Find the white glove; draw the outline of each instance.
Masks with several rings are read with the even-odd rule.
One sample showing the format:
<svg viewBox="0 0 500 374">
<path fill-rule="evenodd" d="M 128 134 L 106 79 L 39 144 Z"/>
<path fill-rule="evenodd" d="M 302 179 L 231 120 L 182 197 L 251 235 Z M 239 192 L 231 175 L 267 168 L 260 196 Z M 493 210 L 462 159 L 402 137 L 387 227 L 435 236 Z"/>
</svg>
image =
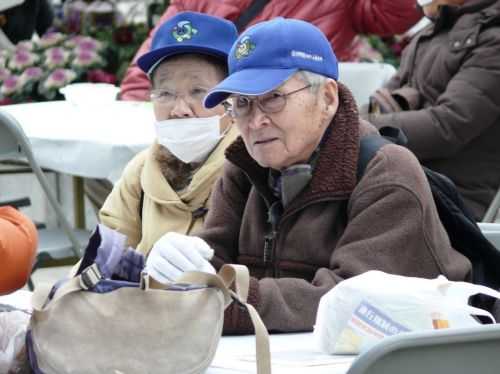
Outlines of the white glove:
<svg viewBox="0 0 500 374">
<path fill-rule="evenodd" d="M 417 1 L 420 6 L 424 6 L 433 2 L 433 0 L 417 0 Z"/>
<path fill-rule="evenodd" d="M 205 241 L 198 237 L 184 235 L 173 232 L 169 232 L 164 235 L 155 243 L 150 252 L 146 261 L 145 270 L 152 278 L 161 283 L 166 283 L 175 282 L 185 271 L 201 271 L 215 274 L 215 270 L 209 261 L 213 256 L 214 252 Z"/>
</svg>

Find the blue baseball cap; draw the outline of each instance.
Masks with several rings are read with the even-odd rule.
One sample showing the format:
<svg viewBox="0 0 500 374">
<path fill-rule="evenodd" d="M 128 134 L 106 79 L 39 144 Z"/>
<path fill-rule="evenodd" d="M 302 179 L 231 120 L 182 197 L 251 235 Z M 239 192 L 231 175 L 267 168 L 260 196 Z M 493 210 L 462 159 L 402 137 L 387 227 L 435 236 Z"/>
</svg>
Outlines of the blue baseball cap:
<svg viewBox="0 0 500 374">
<path fill-rule="evenodd" d="M 248 95 L 261 95 L 278 87 L 299 70 L 304 70 L 320 74 L 338 80 L 338 62 L 330 43 L 320 29 L 310 23 L 299 20 L 279 17 L 269 21 L 258 23 L 242 33 L 231 49 L 228 60 L 229 70 L 229 76 L 213 88 L 205 98 L 204 103 L 206 108 L 213 108 L 234 93 Z"/>
<path fill-rule="evenodd" d="M 235 25 L 230 21 L 218 17 L 196 12 L 181 12 L 164 22 L 157 30 L 153 38 L 150 51 L 141 56 L 137 61 L 138 65 L 145 73 L 149 75 L 159 63 L 168 57 L 179 54 L 191 53 L 202 54 L 220 58 L 223 62 L 227 61 L 228 54 L 238 35 Z"/>
</svg>

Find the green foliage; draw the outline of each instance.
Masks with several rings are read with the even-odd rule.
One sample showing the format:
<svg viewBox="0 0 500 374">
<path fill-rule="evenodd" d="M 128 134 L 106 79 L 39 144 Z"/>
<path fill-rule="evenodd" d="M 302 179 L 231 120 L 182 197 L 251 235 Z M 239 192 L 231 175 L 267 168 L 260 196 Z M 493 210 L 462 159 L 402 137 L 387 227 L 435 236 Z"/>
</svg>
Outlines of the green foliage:
<svg viewBox="0 0 500 374">
<path fill-rule="evenodd" d="M 400 48 L 398 46 L 398 42 L 394 38 L 384 39 L 379 36 L 373 35 L 368 35 L 367 38 L 370 45 L 382 55 L 384 62 L 392 65 L 398 68 L 400 61 L 400 57 L 398 52 L 400 52 Z"/>
</svg>

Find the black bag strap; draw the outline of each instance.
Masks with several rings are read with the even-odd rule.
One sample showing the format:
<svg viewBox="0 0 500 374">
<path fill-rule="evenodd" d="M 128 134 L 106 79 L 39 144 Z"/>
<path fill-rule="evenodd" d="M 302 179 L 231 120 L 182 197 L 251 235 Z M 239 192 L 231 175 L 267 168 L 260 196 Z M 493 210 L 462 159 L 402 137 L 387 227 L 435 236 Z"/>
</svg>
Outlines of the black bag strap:
<svg viewBox="0 0 500 374">
<path fill-rule="evenodd" d="M 360 139 L 360 151 L 358 157 L 359 157 L 357 167 L 357 180 L 360 180 L 364 174 L 367 166 L 370 161 L 375 155 L 380 148 L 386 144 L 388 144 L 391 142 L 376 134 L 366 136 Z"/>
<path fill-rule="evenodd" d="M 243 11 L 234 23 L 238 31 L 239 32 L 243 31 L 248 24 L 260 13 L 270 0 L 253 0 L 249 7 Z"/>
<path fill-rule="evenodd" d="M 406 146 L 408 141 L 406 136 L 402 130 L 394 127 L 387 126 L 380 129 L 378 133 L 368 135 L 360 139 L 360 149 L 357 167 L 357 180 L 359 181 L 364 174 L 367 166 L 370 161 L 381 147 L 387 144 L 395 144 L 403 146 Z"/>
<path fill-rule="evenodd" d="M 451 180 L 445 176 L 427 168 L 422 167 L 430 187 L 440 219 L 449 236 L 452 247 L 464 255 L 471 261 L 473 269 L 473 283 L 480 284 L 497 289 L 500 285 L 500 278 L 497 270 L 500 263 L 500 253 L 484 236 L 472 215 L 464 204 L 462 199 Z M 360 148 L 357 169 L 358 182 L 362 177 L 368 164 L 382 146 L 393 143 L 404 145 L 406 137 L 402 131 L 395 128 L 386 127 L 380 130 L 380 134 L 370 134 L 360 139 Z M 492 302 L 487 298 L 479 297 L 476 305 L 488 305 Z"/>
</svg>

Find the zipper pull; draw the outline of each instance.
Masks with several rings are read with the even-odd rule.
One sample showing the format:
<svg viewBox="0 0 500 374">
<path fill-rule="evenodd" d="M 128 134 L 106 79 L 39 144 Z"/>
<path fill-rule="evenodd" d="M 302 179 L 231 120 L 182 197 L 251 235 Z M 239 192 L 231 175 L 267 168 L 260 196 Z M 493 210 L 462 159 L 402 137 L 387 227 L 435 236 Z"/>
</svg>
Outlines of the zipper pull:
<svg viewBox="0 0 500 374">
<path fill-rule="evenodd" d="M 264 238 L 264 247 L 263 260 L 265 264 L 268 264 L 272 262 L 273 255 L 274 243 L 276 235 L 276 231 L 272 231 L 271 233 L 266 235 Z"/>
</svg>

